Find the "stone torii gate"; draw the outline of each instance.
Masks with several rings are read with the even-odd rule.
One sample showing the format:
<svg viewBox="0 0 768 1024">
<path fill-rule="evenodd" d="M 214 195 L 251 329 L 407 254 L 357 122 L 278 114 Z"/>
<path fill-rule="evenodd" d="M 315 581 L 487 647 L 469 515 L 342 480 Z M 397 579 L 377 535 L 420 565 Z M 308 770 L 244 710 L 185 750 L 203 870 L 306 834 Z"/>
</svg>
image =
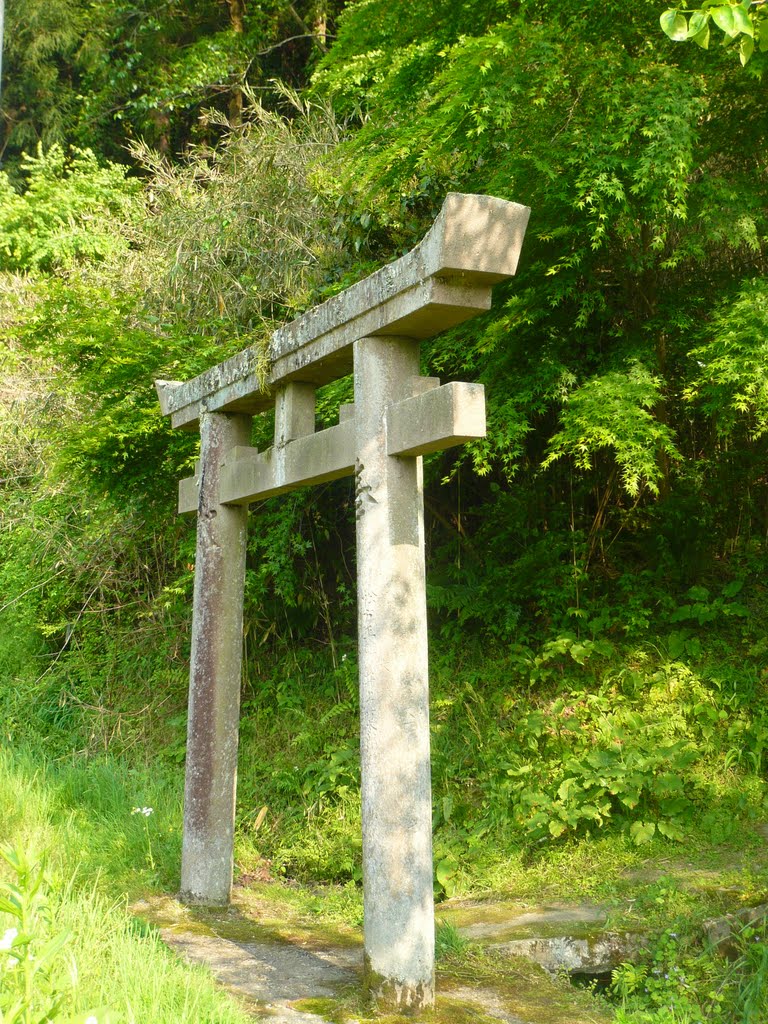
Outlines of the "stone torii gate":
<svg viewBox="0 0 768 1024">
<path fill-rule="evenodd" d="M 434 927 L 427 645 L 421 456 L 486 434 L 483 386 L 419 377 L 419 342 L 490 308 L 492 286 L 515 273 L 529 214 L 524 206 L 485 196 L 451 193 L 424 239 L 411 252 L 273 333 L 265 378 L 259 351 L 248 349 L 186 383 L 156 381 L 161 408 L 177 429 L 200 429 L 201 453 L 194 477 L 179 482 L 179 511 L 198 514 L 181 880 L 181 898 L 190 903 L 223 904 L 229 900 L 232 881 L 247 511 L 250 502 L 355 473 L 356 497 L 365 969 L 366 987 L 380 1006 L 416 1009 L 434 1004 Z M 315 433 L 315 388 L 353 372 L 354 404 L 340 407 L 339 424 Z M 252 416 L 275 405 L 275 445 L 262 453 L 250 446 Z"/>
</svg>

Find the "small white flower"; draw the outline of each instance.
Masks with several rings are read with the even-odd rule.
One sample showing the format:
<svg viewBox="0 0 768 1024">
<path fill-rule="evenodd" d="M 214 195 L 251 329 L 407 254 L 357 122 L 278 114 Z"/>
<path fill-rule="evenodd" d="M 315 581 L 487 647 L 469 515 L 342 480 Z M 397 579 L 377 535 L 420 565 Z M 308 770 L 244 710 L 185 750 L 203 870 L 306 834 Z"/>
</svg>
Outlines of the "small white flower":
<svg viewBox="0 0 768 1024">
<path fill-rule="evenodd" d="M 153 808 L 149 807 L 134 807 L 131 811 L 131 815 L 137 814 L 141 814 L 148 817 L 153 813 Z"/>
<path fill-rule="evenodd" d="M 0 942 L 0 950 L 9 950 L 18 935 L 18 930 L 15 928 L 9 928 L 4 934 Z"/>
<path fill-rule="evenodd" d="M 98 1024 L 98 1020 L 95 1016 L 91 1015 L 85 1020 L 84 1024 Z"/>
</svg>

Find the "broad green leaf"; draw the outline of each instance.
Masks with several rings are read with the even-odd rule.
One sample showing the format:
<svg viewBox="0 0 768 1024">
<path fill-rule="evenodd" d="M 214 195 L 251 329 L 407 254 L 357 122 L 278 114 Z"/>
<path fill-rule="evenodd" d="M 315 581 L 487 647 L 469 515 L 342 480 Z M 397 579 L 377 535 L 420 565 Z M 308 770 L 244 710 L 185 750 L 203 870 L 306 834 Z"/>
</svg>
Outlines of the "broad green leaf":
<svg viewBox="0 0 768 1024">
<path fill-rule="evenodd" d="M 754 40 L 750 36 L 744 35 L 741 40 L 739 50 L 740 61 L 743 67 L 749 61 L 754 51 Z"/>
<path fill-rule="evenodd" d="M 653 788 L 656 792 L 677 793 L 685 789 L 685 783 L 681 777 L 671 772 L 665 772 L 656 777 Z"/>
<path fill-rule="evenodd" d="M 759 48 L 762 53 L 768 51 L 768 19 L 762 19 L 759 24 Z"/>
<path fill-rule="evenodd" d="M 710 35 L 709 18 L 708 14 L 701 11 L 695 11 L 691 16 L 688 31 L 688 38 L 691 39 L 703 48 L 707 49 L 709 45 Z"/>
<path fill-rule="evenodd" d="M 674 822 L 661 820 L 658 824 L 658 830 L 660 834 L 670 839 L 677 841 L 681 841 L 684 837 L 682 830 L 678 824 Z"/>
<path fill-rule="evenodd" d="M 583 804 L 580 809 L 581 818 L 582 817 L 588 820 L 600 820 L 601 817 L 600 812 L 596 806 L 592 804 Z"/>
<path fill-rule="evenodd" d="M 754 29 L 752 21 L 745 11 L 740 5 L 732 8 L 735 30 L 747 36 L 753 37 L 754 33 Z"/>
<path fill-rule="evenodd" d="M 724 32 L 726 36 L 734 37 L 738 31 L 735 26 L 734 14 L 733 13 L 734 9 L 729 5 L 718 7 L 711 9 L 711 16 L 717 26 Z"/>
<path fill-rule="evenodd" d="M 682 41 L 687 38 L 688 30 L 687 21 L 684 15 L 677 10 L 671 9 L 664 12 L 660 18 L 660 24 L 662 29 L 668 37 L 674 41 Z"/>
<path fill-rule="evenodd" d="M 564 822 L 557 820 L 551 820 L 549 823 L 549 832 L 553 838 L 558 838 L 566 831 L 567 827 Z"/>
<path fill-rule="evenodd" d="M 632 824 L 630 828 L 630 834 L 634 843 L 638 846 L 644 845 L 651 841 L 656 831 L 656 825 L 652 822 L 638 822 Z"/>
<path fill-rule="evenodd" d="M 704 49 L 708 49 L 710 40 L 710 27 L 707 23 L 704 28 L 692 38 L 695 43 Z"/>
<path fill-rule="evenodd" d="M 612 752 L 604 750 L 590 752 L 586 759 L 589 764 L 595 768 L 604 768 L 616 765 L 616 756 Z"/>
<path fill-rule="evenodd" d="M 640 795 L 639 791 L 628 791 L 618 795 L 620 802 L 624 804 L 628 809 L 633 809 L 637 807 L 639 803 Z"/>
<path fill-rule="evenodd" d="M 542 835 L 548 825 L 549 817 L 545 812 L 539 812 L 524 823 L 528 834 L 538 837 Z"/>
<path fill-rule="evenodd" d="M 574 788 L 578 789 L 579 787 L 574 778 L 566 778 L 561 784 L 558 790 L 558 798 L 562 801 L 568 800 Z"/>
<path fill-rule="evenodd" d="M 688 38 L 693 38 L 707 27 L 709 19 L 707 14 L 701 11 L 696 11 L 691 15 L 688 30 Z"/>
<path fill-rule="evenodd" d="M 438 863 L 435 870 L 435 875 L 439 884 L 445 888 L 456 873 L 459 865 L 455 857 L 449 854 Z"/>
<path fill-rule="evenodd" d="M 723 611 L 725 615 L 729 616 L 744 617 L 748 617 L 750 613 L 749 609 L 742 603 L 735 602 L 724 606 Z"/>
<path fill-rule="evenodd" d="M 671 798 L 660 801 L 660 806 L 663 814 L 669 818 L 677 817 L 690 812 L 691 808 L 690 802 L 685 798 Z"/>
<path fill-rule="evenodd" d="M 574 643 L 570 650 L 570 654 L 574 661 L 581 665 L 584 665 L 589 652 L 587 647 L 582 644 Z"/>
</svg>

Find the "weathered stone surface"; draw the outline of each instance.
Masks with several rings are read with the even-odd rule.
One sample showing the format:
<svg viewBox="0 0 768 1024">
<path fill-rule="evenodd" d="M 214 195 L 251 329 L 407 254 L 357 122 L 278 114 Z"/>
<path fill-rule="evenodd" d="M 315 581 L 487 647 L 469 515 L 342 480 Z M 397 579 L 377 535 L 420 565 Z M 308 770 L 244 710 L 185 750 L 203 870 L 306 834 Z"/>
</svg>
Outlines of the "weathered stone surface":
<svg viewBox="0 0 768 1024">
<path fill-rule="evenodd" d="M 163 928 L 160 933 L 163 941 L 192 961 L 207 965 L 221 983 L 253 999 L 272 1004 L 300 999 L 334 995 L 342 984 L 354 984 L 359 980 L 360 952 L 338 950 L 314 951 L 306 950 L 288 943 L 237 942 L 217 936 Z"/>
<path fill-rule="evenodd" d="M 250 348 L 186 383 L 158 381 L 156 385 L 164 414 L 172 416 L 173 426 L 193 429 L 204 403 L 208 410 L 257 412 L 271 406 L 275 387 L 291 379 L 320 385 L 351 371 L 352 344 L 362 336 L 385 335 L 428 338 L 490 307 L 492 285 L 515 273 L 530 211 L 525 207 L 491 197 L 450 193 L 427 236 L 412 251 L 274 333 L 265 370 L 264 353 Z"/>
<path fill-rule="evenodd" d="M 245 504 L 287 492 L 297 487 L 327 482 L 353 473 L 355 464 L 354 404 L 340 409 L 340 424 L 313 434 L 307 427 L 314 424 L 314 389 L 308 385 L 289 385 L 289 388 L 307 388 L 306 397 L 312 396 L 311 422 L 309 407 L 303 409 L 302 426 L 292 420 L 288 427 L 279 397 L 276 409 L 276 444 L 263 453 L 249 447 L 237 447 L 227 453 L 221 475 L 219 498 L 224 504 Z M 485 435 L 485 406 L 483 385 L 453 382 L 441 387 L 436 379 L 416 377 L 408 387 L 418 393 L 392 405 L 386 410 L 388 454 L 413 457 L 442 450 Z M 195 476 L 181 481 L 179 485 L 179 513 L 196 512 L 199 498 L 199 468 Z"/>
<path fill-rule="evenodd" d="M 531 1023 L 507 1010 L 498 994 L 486 988 L 482 989 L 464 987 L 453 990 L 452 994 L 457 998 L 476 1006 L 479 1013 L 491 1015 L 496 1019 L 504 1024 L 529 1024 Z"/>
<path fill-rule="evenodd" d="M 180 485 L 180 511 L 198 510 L 198 564 L 196 578 L 182 892 L 188 901 L 225 902 L 231 883 L 232 820 L 241 637 L 245 510 L 249 501 L 356 472 L 356 494 L 366 989 L 383 1006 L 414 1011 L 434 1003 L 434 919 L 432 873 L 428 679 L 421 456 L 485 433 L 484 393 L 480 386 L 454 383 L 440 388 L 436 380 L 419 378 L 419 339 L 430 337 L 490 306 L 492 285 L 515 272 L 529 210 L 491 197 L 450 194 L 432 228 L 413 251 L 274 333 L 265 368 L 264 353 L 251 348 L 186 383 L 156 382 L 162 409 L 177 428 L 201 423 L 202 449 L 198 472 Z M 355 405 L 341 409 L 339 424 L 316 434 L 314 427 L 314 389 L 354 367 Z M 243 415 L 266 408 L 275 402 L 275 444 L 262 454 L 248 447 Z"/>
<path fill-rule="evenodd" d="M 319 432 L 295 439 L 283 445 L 275 445 L 262 454 L 251 448 L 235 449 L 229 455 L 222 475 L 220 495 L 222 502 L 243 504 L 284 493 L 297 487 L 322 483 L 352 474 L 355 462 L 354 433 L 354 420 L 348 420 Z M 181 490 L 179 511 L 193 511 L 189 506 L 181 508 Z"/>
<path fill-rule="evenodd" d="M 358 638 L 360 693 L 361 764 L 366 971 L 368 988 L 381 1003 L 406 1008 L 429 1006 L 434 1002 L 434 931 L 428 677 L 421 459 L 387 456 L 387 407 L 410 395 L 410 378 L 418 374 L 418 344 L 410 339 L 363 338 L 355 344 L 356 497 L 358 572 Z"/>
<path fill-rule="evenodd" d="M 707 941 L 717 948 L 724 956 L 738 956 L 742 952 L 737 937 L 740 932 L 748 925 L 758 928 L 764 927 L 768 922 L 768 904 L 762 904 L 757 906 L 744 908 L 734 913 L 718 918 L 706 920 L 703 925 L 704 933 Z"/>
<path fill-rule="evenodd" d="M 282 446 L 295 439 L 313 434 L 315 430 L 315 385 L 298 382 L 290 382 L 277 390 L 275 397 L 275 446 Z"/>
<path fill-rule="evenodd" d="M 565 935 L 556 937 L 520 939 L 498 944 L 490 944 L 490 948 L 511 956 L 521 956 L 533 961 L 551 973 L 557 973 L 564 970 L 572 973 L 592 975 L 607 974 L 624 962 L 633 960 L 641 950 L 643 943 L 639 936 L 628 933 L 602 932 L 590 938 L 576 938 Z"/>
<path fill-rule="evenodd" d="M 485 436 L 486 429 L 484 389 L 482 385 L 454 382 L 394 404 L 387 411 L 387 439 L 389 455 L 414 456 L 429 454 Z"/>
<path fill-rule="evenodd" d="M 250 431 L 251 417 L 205 414 L 201 422 L 201 472 L 194 592 L 185 791 L 181 891 L 187 902 L 227 903 L 231 889 L 238 737 L 247 510 L 218 504 L 219 476 L 224 453 L 235 445 L 247 443 Z"/>
<path fill-rule="evenodd" d="M 536 938 L 566 935 L 582 937 L 599 932 L 607 921 L 607 913 L 604 907 L 592 904 L 580 904 L 555 902 L 542 905 L 531 906 L 527 904 L 507 901 L 479 902 L 454 901 L 441 905 L 440 918 L 458 929 L 461 935 L 474 941 L 489 941 L 499 943 L 509 940 L 523 938 Z"/>
<path fill-rule="evenodd" d="M 235 906 L 227 910 L 207 911 L 185 908 L 169 898 L 150 897 L 133 906 L 134 912 L 159 927 L 162 939 L 176 952 L 193 963 L 209 967 L 219 982 L 246 1004 L 256 1019 L 271 1024 L 318 1024 L 330 1020 L 358 1018 L 351 1011 L 361 987 L 362 954 L 358 933 L 344 926 L 343 934 L 335 934 L 335 927 L 303 914 L 297 908 L 236 887 L 233 896 Z M 469 1019 L 468 1008 L 486 1024 L 608 1024 L 609 1014 L 583 991 L 573 989 L 552 978 L 534 964 L 511 957 L 508 970 L 502 968 L 492 977 L 485 971 L 475 978 L 471 964 L 462 964 L 454 975 L 449 968 L 439 976 L 436 1014 L 426 1015 L 440 1024 Z"/>
<path fill-rule="evenodd" d="M 441 906 L 439 917 L 456 927 L 462 936 L 480 942 L 505 955 L 526 957 L 554 974 L 564 970 L 581 974 L 606 974 L 623 962 L 634 958 L 643 946 L 643 936 L 631 932 L 606 930 L 607 911 L 602 907 L 591 904 L 574 904 L 556 903 L 534 907 L 508 902 L 482 903 L 458 903 Z"/>
</svg>

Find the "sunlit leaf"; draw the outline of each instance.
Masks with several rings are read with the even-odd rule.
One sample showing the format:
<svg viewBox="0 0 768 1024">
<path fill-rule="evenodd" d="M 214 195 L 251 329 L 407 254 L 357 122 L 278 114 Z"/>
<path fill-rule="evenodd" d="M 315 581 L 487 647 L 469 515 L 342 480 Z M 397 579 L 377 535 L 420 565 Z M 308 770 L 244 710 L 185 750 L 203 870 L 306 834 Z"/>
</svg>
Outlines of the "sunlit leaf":
<svg viewBox="0 0 768 1024">
<path fill-rule="evenodd" d="M 674 41 L 682 41 L 686 39 L 688 34 L 688 25 L 685 16 L 677 10 L 671 9 L 664 12 L 660 18 L 660 24 L 662 29 L 668 37 Z"/>
<path fill-rule="evenodd" d="M 652 840 L 656 830 L 656 825 L 652 822 L 645 822 L 637 821 L 632 824 L 630 828 L 630 834 L 633 841 L 637 846 L 645 845 Z"/>
<path fill-rule="evenodd" d="M 701 31 L 694 36 L 691 37 L 696 44 L 705 49 L 708 49 L 710 40 L 710 27 L 708 22 Z"/>
<path fill-rule="evenodd" d="M 456 873 L 459 867 L 458 862 L 452 854 L 449 854 L 437 864 L 435 870 L 435 875 L 438 882 L 444 888 L 448 886 L 451 880 Z"/>
<path fill-rule="evenodd" d="M 734 13 L 734 8 L 729 5 L 713 8 L 710 13 L 715 23 L 727 36 L 732 37 L 736 35 L 738 31 L 735 25 Z"/>
<path fill-rule="evenodd" d="M 732 8 L 735 31 L 741 33 L 752 38 L 754 34 L 753 22 L 742 6 L 737 6 Z"/>
<path fill-rule="evenodd" d="M 691 15 L 688 30 L 688 38 L 694 38 L 708 26 L 708 15 L 704 12 L 700 11 L 696 11 Z"/>
<path fill-rule="evenodd" d="M 658 830 L 660 834 L 675 841 L 682 841 L 684 835 L 679 825 L 673 822 L 661 820 L 658 824 Z"/>
</svg>

